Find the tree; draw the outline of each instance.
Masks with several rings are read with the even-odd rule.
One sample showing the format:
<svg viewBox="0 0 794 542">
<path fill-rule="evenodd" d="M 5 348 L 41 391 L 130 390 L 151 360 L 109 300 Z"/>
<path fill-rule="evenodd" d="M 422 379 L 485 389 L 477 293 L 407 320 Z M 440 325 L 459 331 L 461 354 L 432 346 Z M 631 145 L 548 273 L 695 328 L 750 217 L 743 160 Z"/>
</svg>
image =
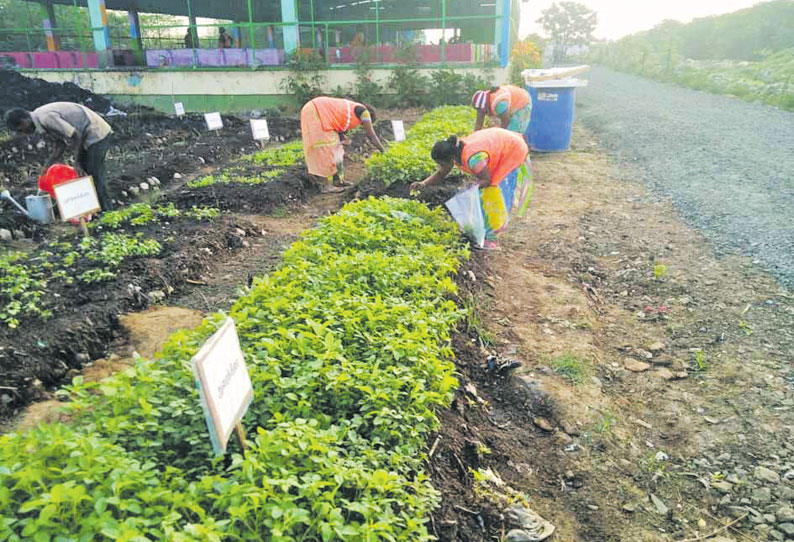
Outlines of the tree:
<svg viewBox="0 0 794 542">
<path fill-rule="evenodd" d="M 576 2 L 568 1 L 555 3 L 549 8 L 543 11 L 541 18 L 537 21 L 549 35 L 553 44 L 553 61 L 555 65 L 564 60 L 569 47 L 577 45 L 588 45 L 593 39 L 593 33 L 597 25 L 597 14 L 585 6 Z"/>
</svg>

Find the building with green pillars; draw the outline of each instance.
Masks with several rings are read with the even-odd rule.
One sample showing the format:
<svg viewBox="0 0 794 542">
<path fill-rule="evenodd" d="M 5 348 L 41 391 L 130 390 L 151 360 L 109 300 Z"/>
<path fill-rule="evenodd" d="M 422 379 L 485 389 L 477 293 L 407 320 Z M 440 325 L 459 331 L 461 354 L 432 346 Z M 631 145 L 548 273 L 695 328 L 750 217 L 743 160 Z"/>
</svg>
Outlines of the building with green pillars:
<svg viewBox="0 0 794 542">
<path fill-rule="evenodd" d="M 394 64 L 411 63 L 424 70 L 451 68 L 458 70 L 493 69 L 496 78 L 506 66 L 518 24 L 519 0 L 41 0 L 0 0 L 0 67 L 22 70 L 51 81 L 72 81 L 103 94 L 172 111 L 173 101 L 182 101 L 188 110 L 231 110 L 278 102 L 283 81 L 294 58 L 310 58 L 323 72 L 331 88 L 352 81 L 354 67 L 367 62 L 375 77 L 384 76 Z"/>
</svg>

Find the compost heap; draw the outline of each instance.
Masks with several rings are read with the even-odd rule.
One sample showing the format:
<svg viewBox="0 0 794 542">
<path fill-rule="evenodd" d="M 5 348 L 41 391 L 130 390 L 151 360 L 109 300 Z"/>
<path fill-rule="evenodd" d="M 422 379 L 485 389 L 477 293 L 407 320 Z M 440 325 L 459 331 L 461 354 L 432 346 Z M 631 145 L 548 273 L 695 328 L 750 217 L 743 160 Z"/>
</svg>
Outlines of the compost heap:
<svg viewBox="0 0 794 542">
<path fill-rule="evenodd" d="M 31 110 L 47 103 L 62 101 L 74 102 L 82 104 L 102 114 L 107 113 L 111 106 L 110 100 L 95 94 L 72 83 L 52 83 L 36 78 L 26 77 L 15 71 L 0 68 L 0 115 L 4 114 L 6 110 L 17 107 Z"/>
</svg>

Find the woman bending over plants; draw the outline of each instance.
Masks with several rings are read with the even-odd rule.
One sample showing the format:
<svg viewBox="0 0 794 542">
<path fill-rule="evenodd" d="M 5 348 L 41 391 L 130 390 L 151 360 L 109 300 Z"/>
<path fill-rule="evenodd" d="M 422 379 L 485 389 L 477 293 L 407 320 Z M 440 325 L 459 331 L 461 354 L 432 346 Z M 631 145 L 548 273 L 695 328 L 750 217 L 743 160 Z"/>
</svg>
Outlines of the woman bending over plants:
<svg viewBox="0 0 794 542">
<path fill-rule="evenodd" d="M 301 110 L 301 130 L 305 159 L 309 174 L 327 179 L 332 186 L 325 185 L 324 191 L 341 191 L 344 183 L 343 163 L 344 153 L 343 145 L 350 144 L 344 137 L 347 132 L 360 125 L 366 133 L 373 144 L 383 153 L 384 148 L 373 128 L 376 117 L 373 107 L 349 100 L 322 96 L 312 99 Z"/>
<path fill-rule="evenodd" d="M 532 102 L 530 94 L 524 89 L 512 85 L 493 86 L 489 91 L 476 91 L 472 99 L 472 105 L 477 111 L 477 117 L 475 131 L 483 129 L 486 116 L 499 120 L 501 127 L 510 131 L 515 132 L 525 137 L 530 122 L 532 110 Z"/>
<path fill-rule="evenodd" d="M 459 140 L 454 134 L 445 140 L 439 141 L 432 148 L 431 156 L 438 165 L 437 171 L 422 181 L 410 185 L 413 191 L 442 181 L 450 172 L 454 166 L 475 178 L 479 187 L 481 206 L 485 227 L 485 249 L 498 249 L 497 237 L 506 227 L 513 212 L 518 212 L 520 218 L 526 212 L 534 186 L 528 145 L 520 135 L 501 128 L 490 128 L 475 132 Z"/>
</svg>

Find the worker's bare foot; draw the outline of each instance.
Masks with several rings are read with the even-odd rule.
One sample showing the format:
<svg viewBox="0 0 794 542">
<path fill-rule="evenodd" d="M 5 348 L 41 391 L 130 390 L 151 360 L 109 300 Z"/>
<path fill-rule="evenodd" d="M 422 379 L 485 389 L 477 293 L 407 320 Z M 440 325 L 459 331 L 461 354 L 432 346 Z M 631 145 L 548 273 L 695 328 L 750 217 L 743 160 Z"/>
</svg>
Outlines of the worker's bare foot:
<svg viewBox="0 0 794 542">
<path fill-rule="evenodd" d="M 345 191 L 345 188 L 341 186 L 334 186 L 324 185 L 321 190 L 321 193 L 339 193 Z"/>
</svg>

